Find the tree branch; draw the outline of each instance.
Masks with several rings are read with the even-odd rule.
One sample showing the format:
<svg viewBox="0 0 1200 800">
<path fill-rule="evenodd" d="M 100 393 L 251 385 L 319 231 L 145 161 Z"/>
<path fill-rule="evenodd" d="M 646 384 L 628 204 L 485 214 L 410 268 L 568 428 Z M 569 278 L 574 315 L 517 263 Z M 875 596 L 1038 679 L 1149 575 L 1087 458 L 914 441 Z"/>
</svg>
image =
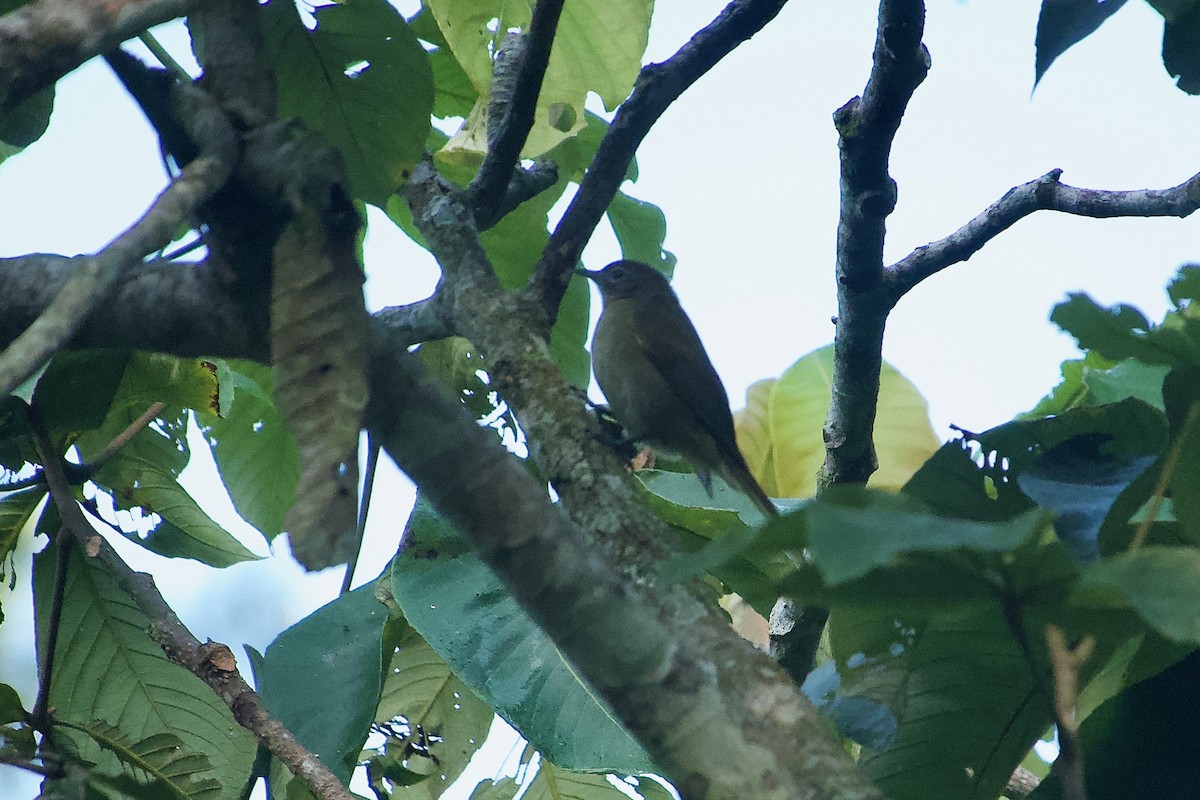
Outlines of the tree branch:
<svg viewBox="0 0 1200 800">
<path fill-rule="evenodd" d="M 1025 217 L 1041 209 L 1094 218 L 1129 217 L 1188 216 L 1200 208 L 1200 173 L 1177 186 L 1159 190 L 1112 191 L 1077 188 L 1060 182 L 1061 170 L 1056 169 L 1036 179 L 1015 187 L 952 235 L 917 249 L 887 270 L 885 277 L 893 303 L 923 280 L 950 266 L 967 260 L 991 240 Z"/>
<path fill-rule="evenodd" d="M 872 69 L 863 95 L 848 102 L 833 116 L 840 137 L 841 195 L 837 241 L 838 323 L 835 340 L 831 404 L 824 431 L 826 457 L 818 484 L 864 483 L 877 467 L 872 437 L 878 394 L 884 324 L 891 305 L 884 286 L 882 258 L 886 219 L 896 202 L 896 187 L 887 170 L 892 142 L 910 98 L 929 70 L 929 55 L 923 44 L 924 4 L 919 0 L 885 0 L 881 1 Z"/>
<path fill-rule="evenodd" d="M 601 558 L 583 535 L 547 497 L 543 485 L 437 385 L 419 377 L 412 357 L 387 347 L 374 355 L 368 427 L 441 515 L 472 540 L 478 552 L 606 700 L 687 799 L 750 796 L 762 799 L 807 797 L 881 798 L 827 733 L 827 725 L 782 671 L 679 586 L 646 591 Z M 721 742 L 722 758 L 712 758 L 713 741 Z"/>
<path fill-rule="evenodd" d="M 184 16 L 199 0 L 39 0 L 0 17 L 0 111 L 6 111 L 37 91 L 54 82 L 92 57 L 117 47 L 120 43 L 155 25 Z"/>
<path fill-rule="evenodd" d="M 534 122 L 535 111 L 562 9 L 565 0 L 538 0 L 532 15 L 528 33 L 521 36 L 513 51 L 507 51 L 502 47 L 494 70 L 488 113 L 488 151 L 478 172 L 468 188 L 472 208 L 479 228 L 486 229 L 500 219 L 501 202 L 510 183 L 522 149 Z M 507 66 L 501 60 L 506 57 L 512 60 Z"/>
<path fill-rule="evenodd" d="M 753 36 L 777 15 L 788 0 L 733 0 L 719 15 L 670 58 L 660 64 L 650 64 L 642 69 L 631 94 L 617 111 L 578 190 L 555 229 L 531 278 L 530 285 L 539 296 L 545 313 L 551 320 L 557 311 L 568 282 L 587 242 L 621 185 L 637 149 L 654 124 L 676 98 L 740 44 Z"/>
<path fill-rule="evenodd" d="M 91 313 L 105 298 L 124 270 L 170 242 L 182 223 L 190 217 L 195 209 L 223 185 L 231 173 L 237 150 L 237 140 L 220 111 L 208 103 L 200 90 L 180 85 L 179 90 L 192 101 L 183 118 L 191 137 L 202 146 L 201 154 L 157 198 L 145 214 L 129 229 L 96 254 L 82 261 L 75 273 L 36 320 L 0 354 L 0 394 L 8 394 L 31 374 L 77 332 Z"/>
<path fill-rule="evenodd" d="M 58 454 L 47 448 L 43 456 L 45 473 L 51 496 L 59 512 L 64 528 L 81 548 L 101 559 L 120 587 L 152 622 L 149 633 L 170 660 L 186 668 L 206 683 L 229 707 L 238 723 L 252 732 L 266 748 L 300 778 L 319 800 L 354 800 L 354 796 L 316 755 L 304 748 L 286 728 L 267 713 L 259 697 L 245 682 L 237 670 L 235 657 L 226 645 L 214 642 L 200 643 L 183 624 L 158 591 L 150 575 L 133 571 L 87 521 L 68 484 Z"/>
</svg>

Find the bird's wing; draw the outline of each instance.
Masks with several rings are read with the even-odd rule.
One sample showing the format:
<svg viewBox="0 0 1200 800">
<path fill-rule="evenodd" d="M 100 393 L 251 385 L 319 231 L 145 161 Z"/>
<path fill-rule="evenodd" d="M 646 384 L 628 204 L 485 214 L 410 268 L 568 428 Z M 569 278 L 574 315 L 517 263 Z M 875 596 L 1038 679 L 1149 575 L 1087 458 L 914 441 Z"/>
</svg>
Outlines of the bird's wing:
<svg viewBox="0 0 1200 800">
<path fill-rule="evenodd" d="M 644 356 L 657 370 L 671 389 L 700 422 L 721 449 L 738 453 L 727 394 L 703 347 L 695 328 L 682 311 L 674 315 L 655 315 L 653 329 L 640 318 L 635 319 L 635 333 Z M 688 354 L 700 352 L 704 356 L 698 359 Z M 663 302 L 678 302 L 673 298 L 664 298 Z"/>
</svg>

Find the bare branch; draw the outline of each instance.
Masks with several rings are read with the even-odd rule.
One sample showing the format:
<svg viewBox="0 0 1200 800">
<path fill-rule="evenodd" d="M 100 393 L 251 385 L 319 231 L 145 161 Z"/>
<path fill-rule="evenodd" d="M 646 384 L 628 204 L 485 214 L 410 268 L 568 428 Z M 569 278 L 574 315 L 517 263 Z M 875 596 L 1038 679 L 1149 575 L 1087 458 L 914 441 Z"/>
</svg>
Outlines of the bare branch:
<svg viewBox="0 0 1200 800">
<path fill-rule="evenodd" d="M 685 797 L 739 797 L 748 792 L 761 799 L 804 797 L 880 798 L 878 791 L 861 775 L 828 733 L 827 725 L 782 671 L 679 586 L 647 592 L 603 560 L 583 535 L 547 497 L 543 486 L 436 384 L 419 377 L 411 356 L 390 350 L 374 357 L 368 427 L 442 515 L 472 540 L 478 552 L 606 700 Z M 713 741 L 721 742 L 722 758 L 712 758 Z M 631 628 L 624 623 L 632 618 L 641 621 Z"/>
<path fill-rule="evenodd" d="M 1036 179 L 1015 187 L 952 235 L 917 249 L 887 270 L 886 277 L 893 303 L 923 280 L 950 266 L 967 260 L 991 240 L 1025 217 L 1043 209 L 1094 218 L 1131 217 L 1187 217 L 1200 207 L 1200 173 L 1177 186 L 1160 190 L 1107 191 L 1072 187 L 1060 181 L 1062 171 L 1056 169 Z"/>
<path fill-rule="evenodd" d="M 189 15 L 189 26 L 202 33 L 203 47 L 201 54 L 205 89 L 246 128 L 257 127 L 275 118 L 276 104 L 274 77 L 264 58 L 264 47 L 259 19 L 260 9 L 256 0 L 208 0 Z"/>
<path fill-rule="evenodd" d="M 354 796 L 316 755 L 304 748 L 287 729 L 266 712 L 259 697 L 244 681 L 237 669 L 235 658 L 227 646 L 216 642 L 200 643 L 183 624 L 158 591 L 150 575 L 133 571 L 87 521 L 67 482 L 57 453 L 47 450 L 43 457 L 48 487 L 64 526 L 79 547 L 101 559 L 120 587 L 152 622 L 149 632 L 170 660 L 186 668 L 206 683 L 229 707 L 238 723 L 252 732 L 266 748 L 302 780 L 319 800 L 354 800 Z"/>
<path fill-rule="evenodd" d="M 872 435 L 878 396 L 884 324 L 891 305 L 884 291 L 882 258 L 886 219 L 896 202 L 896 187 L 887 170 L 892 142 L 910 98 L 929 70 L 929 55 L 923 44 L 924 4 L 919 0 L 881 0 L 872 70 L 862 97 L 852 99 L 835 114 L 841 158 L 841 193 L 837 248 L 838 322 L 835 341 L 831 404 L 824 431 L 826 458 L 819 481 L 822 486 L 834 483 L 864 483 L 877 467 Z"/>
<path fill-rule="evenodd" d="M 504 214 L 498 213 L 522 149 L 534 122 L 534 115 L 562 9 L 565 0 L 538 0 L 532 16 L 528 32 L 520 38 L 514 52 L 508 53 L 502 48 L 493 77 L 488 117 L 488 152 L 470 187 L 471 205 L 480 229 L 487 229 Z M 513 61 L 509 69 L 504 69 L 500 58 L 505 55 Z"/>
<path fill-rule="evenodd" d="M 197 0 L 38 0 L 0 17 L 0 110 L 6 110 L 43 87 L 51 84 L 92 57 L 109 50 L 150 27 L 184 15 L 197 4 Z"/>
<path fill-rule="evenodd" d="M 384 308 L 373 315 L 379 324 L 389 331 L 395 342 L 406 348 L 421 342 L 445 338 L 454 335 L 454 328 L 450 319 L 449 310 L 441 300 L 441 296 L 436 292 L 431 297 L 411 304 Z"/>
<path fill-rule="evenodd" d="M 93 310 L 105 299 L 123 271 L 150 253 L 165 246 L 198 206 L 224 184 L 231 173 L 237 150 L 237 139 L 218 109 L 203 103 L 200 90 L 180 85 L 194 98 L 190 114 L 183 116 L 190 132 L 203 148 L 199 157 L 185 168 L 182 174 L 159 195 L 146 213 L 133 226 L 96 254 L 82 261 L 75 274 L 38 318 L 0 356 L 0 394 L 8 394 L 76 334 Z"/>
<path fill-rule="evenodd" d="M 637 149 L 654 124 L 676 98 L 740 44 L 752 37 L 778 14 L 788 0 L 732 0 L 716 18 L 666 61 L 643 68 L 628 99 L 619 108 L 577 192 L 557 226 L 531 278 L 532 289 L 540 295 L 542 306 L 551 319 L 556 312 L 571 275 L 587 242 L 620 187 Z"/>
</svg>

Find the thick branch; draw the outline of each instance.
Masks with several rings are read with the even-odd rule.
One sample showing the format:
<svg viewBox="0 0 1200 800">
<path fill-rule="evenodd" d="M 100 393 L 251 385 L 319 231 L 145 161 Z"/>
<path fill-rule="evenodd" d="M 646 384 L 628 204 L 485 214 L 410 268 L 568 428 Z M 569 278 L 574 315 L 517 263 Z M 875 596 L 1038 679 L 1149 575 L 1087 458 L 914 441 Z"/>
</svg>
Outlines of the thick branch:
<svg viewBox="0 0 1200 800">
<path fill-rule="evenodd" d="M 685 798 L 879 798 L 879 794 L 831 739 L 824 721 L 783 672 L 679 587 L 655 592 L 638 589 L 597 555 L 580 531 L 547 499 L 543 486 L 437 385 L 417 377 L 412 358 L 389 349 L 375 356 L 368 427 L 443 516 L 473 541 L 478 551 L 614 709 L 622 721 L 643 744 Z M 713 742 L 721 742 L 721 759 L 712 758 Z"/>
<path fill-rule="evenodd" d="M 171 241 L 182 223 L 190 218 L 199 205 L 223 185 L 231 173 L 237 150 L 237 139 L 218 109 L 204 102 L 204 94 L 196 89 L 180 86 L 180 93 L 187 91 L 192 101 L 183 119 L 193 139 L 201 145 L 201 153 L 156 199 L 147 212 L 129 229 L 93 256 L 76 262 L 77 271 L 45 310 L 0 356 L 0 394 L 8 394 L 31 374 L 78 331 L 90 314 L 108 294 L 122 272 Z"/>
<path fill-rule="evenodd" d="M 883 264 L 884 222 L 895 206 L 896 189 L 887 169 L 893 138 L 913 93 L 928 72 L 930 56 L 921 42 L 925 8 L 920 0 L 882 0 L 872 70 L 862 97 L 851 100 L 834 115 L 840 137 L 841 191 L 837 257 L 838 308 L 831 404 L 824 431 L 826 453 L 820 483 L 864 483 L 877 467 L 872 437 L 879 384 L 883 330 L 891 305 L 883 289 Z"/>
<path fill-rule="evenodd" d="M 556 228 L 530 281 L 550 319 L 556 313 L 569 280 L 586 244 L 622 183 L 637 149 L 651 128 L 674 100 L 736 47 L 759 31 L 779 13 L 787 0 L 733 0 L 719 15 L 670 58 L 660 64 L 651 64 L 643 68 L 628 99 L 619 108 L 578 190 Z"/>
<path fill-rule="evenodd" d="M 201 54 L 205 89 L 246 128 L 256 127 L 275 119 L 276 105 L 274 75 L 267 65 L 263 53 L 264 47 L 259 19 L 260 9 L 256 0 L 209 0 L 189 15 L 189 26 L 202 34 L 203 48 Z"/>
<path fill-rule="evenodd" d="M 269 360 L 268 308 L 243 295 L 229 292 L 228 278 L 209 263 L 181 264 L 137 264 L 123 273 L 104 299 L 104 314 L 93 314 L 67 343 L 70 347 L 121 347 L 166 352 L 181 356 L 249 357 L 262 361 Z M 86 257 L 71 258 L 59 255 L 37 254 L 0 260 L 0 297 L 4 298 L 0 322 L 0 347 L 8 345 L 48 307 L 60 290 L 78 270 L 78 263 Z"/>
<path fill-rule="evenodd" d="M 1077 188 L 1059 182 L 1062 172 L 1056 169 L 1038 178 L 1011 189 L 1001 198 L 950 236 L 917 249 L 887 270 L 885 277 L 893 303 L 923 280 L 950 266 L 967 260 L 990 241 L 1023 218 L 1039 210 L 1052 210 L 1075 215 L 1096 218 L 1127 217 L 1188 216 L 1200 208 L 1200 173 L 1177 186 L 1160 190 L 1113 191 Z"/>
<path fill-rule="evenodd" d="M 111 49 L 148 28 L 184 15 L 197 4 L 197 0 L 39 0 L 0 17 L 0 111 L 8 110 L 23 99 L 57 80 L 89 59 Z"/>
<path fill-rule="evenodd" d="M 521 37 L 513 53 L 507 55 L 516 62 L 506 71 L 498 62 L 493 79 L 488 118 L 488 152 L 469 189 L 476 220 L 480 229 L 486 229 L 501 217 L 500 207 L 527 137 L 533 125 L 536 105 L 549 59 L 564 0 L 538 0 L 531 19 L 528 33 Z"/>
<path fill-rule="evenodd" d="M 235 658 L 227 646 L 212 642 L 200 643 L 183 624 L 158 591 L 150 574 L 134 572 L 89 523 L 75 499 L 55 453 L 46 448 L 45 469 L 48 486 L 64 525 L 79 547 L 101 559 L 120 587 L 152 622 L 149 632 L 169 659 L 186 668 L 206 683 L 229 707 L 238 723 L 252 732 L 267 749 L 282 762 L 321 800 L 353 800 L 354 796 L 316 755 L 304 748 L 286 728 L 267 713 L 259 697 L 246 683 L 237 670 Z"/>
</svg>

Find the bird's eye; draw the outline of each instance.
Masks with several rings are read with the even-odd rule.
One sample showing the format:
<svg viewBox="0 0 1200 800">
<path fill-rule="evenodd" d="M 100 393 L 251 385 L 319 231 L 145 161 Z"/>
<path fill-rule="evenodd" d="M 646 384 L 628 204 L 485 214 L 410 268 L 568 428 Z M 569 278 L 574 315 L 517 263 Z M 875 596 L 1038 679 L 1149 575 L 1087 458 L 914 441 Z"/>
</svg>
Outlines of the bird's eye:
<svg viewBox="0 0 1200 800">
<path fill-rule="evenodd" d="M 625 268 L 620 266 L 616 266 L 611 269 L 610 273 L 612 280 L 620 280 L 624 277 L 625 273 Z"/>
</svg>

